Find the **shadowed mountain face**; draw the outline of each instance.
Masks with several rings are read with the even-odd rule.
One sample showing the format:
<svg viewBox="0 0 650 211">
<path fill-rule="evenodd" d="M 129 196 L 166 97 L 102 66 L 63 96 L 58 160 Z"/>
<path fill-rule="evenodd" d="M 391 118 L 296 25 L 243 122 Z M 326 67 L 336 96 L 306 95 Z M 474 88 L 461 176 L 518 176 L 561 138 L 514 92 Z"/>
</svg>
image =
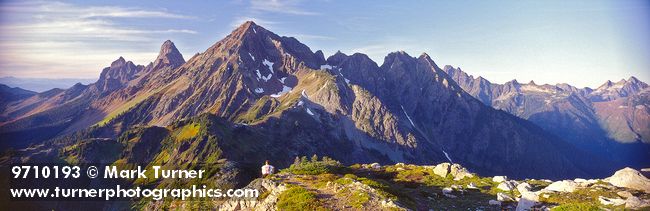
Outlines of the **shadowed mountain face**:
<svg viewBox="0 0 650 211">
<path fill-rule="evenodd" d="M 116 140 L 138 127 L 163 127 L 184 128 L 180 122 L 202 115 L 209 115 L 201 123 L 220 126 L 209 131 L 212 136 L 230 140 L 226 143 L 217 143 L 227 159 L 233 160 L 245 169 L 257 164 L 244 160 L 244 153 L 261 153 L 286 166 L 295 156 L 317 154 L 330 156 L 345 163 L 380 161 L 384 163 L 405 162 L 428 164 L 449 161 L 460 163 L 475 172 L 487 175 L 504 174 L 515 177 L 556 178 L 609 175 L 616 168 L 608 162 L 590 155 L 527 121 L 485 105 L 466 92 L 425 53 L 416 58 L 402 52 L 388 54 L 380 66 L 363 54 L 345 55 L 340 52 L 326 59 L 320 51 L 315 52 L 294 38 L 279 36 L 251 22 L 246 22 L 225 38 L 185 62 L 173 43 L 166 41 L 155 61 L 146 66 L 137 65 L 120 58 L 104 69 L 98 81 L 87 86 L 78 84 L 69 89 L 37 94 L 29 98 L 12 102 L 1 115 L 8 120 L 1 123 L 0 130 L 4 146 L 21 146 L 56 139 L 45 146 L 57 149 L 83 141 L 102 140 Z M 200 140 L 190 139 L 198 142 L 177 147 L 197 154 L 204 146 Z M 255 134 L 253 139 L 240 130 Z M 227 144 L 241 142 L 242 146 Z M 102 161 L 111 162 L 102 156 Z"/>
<path fill-rule="evenodd" d="M 445 66 L 444 70 L 465 90 L 485 104 L 528 120 L 581 148 L 602 152 L 614 153 L 613 157 L 622 156 L 634 159 L 647 165 L 647 161 L 650 157 L 649 152 L 650 135 L 649 131 L 650 125 L 650 104 L 647 99 L 650 89 L 646 83 L 640 81 L 634 77 L 614 83 L 609 81 L 594 90 L 587 88 L 580 89 L 567 84 L 547 85 L 538 85 L 533 82 L 522 84 L 515 81 L 511 81 L 504 84 L 494 84 L 480 77 L 476 78 L 470 76 L 459 68 Z M 630 154 L 630 149 L 635 152 Z"/>
</svg>

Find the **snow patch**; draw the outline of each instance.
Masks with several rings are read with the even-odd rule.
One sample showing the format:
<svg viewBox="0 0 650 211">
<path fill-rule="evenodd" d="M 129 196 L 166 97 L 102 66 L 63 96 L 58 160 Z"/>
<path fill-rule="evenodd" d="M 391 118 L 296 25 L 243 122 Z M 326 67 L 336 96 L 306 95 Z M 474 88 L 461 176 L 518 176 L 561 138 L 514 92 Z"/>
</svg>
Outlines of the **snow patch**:
<svg viewBox="0 0 650 211">
<path fill-rule="evenodd" d="M 449 161 L 449 162 L 453 163 L 452 159 L 450 157 L 446 151 L 442 150 L 446 157 Z"/>
<path fill-rule="evenodd" d="M 258 82 L 260 78 L 262 78 L 261 74 L 258 68 L 256 71 L 257 78 Z"/>
<path fill-rule="evenodd" d="M 273 76 L 271 72 L 268 76 L 264 77 L 261 78 L 266 82 Z"/>
<path fill-rule="evenodd" d="M 302 96 L 306 98 L 308 98 L 308 97 L 304 89 L 303 89 L 301 93 Z"/>
<path fill-rule="evenodd" d="M 251 29 L 255 32 L 253 33 L 257 33 L 254 27 Z"/>
<path fill-rule="evenodd" d="M 268 66 L 269 70 L 273 73 L 274 73 L 273 66 L 274 63 L 269 61 L 266 59 L 264 59 L 263 64 L 267 66 Z"/>
<path fill-rule="evenodd" d="M 350 83 L 350 80 L 348 79 L 339 71 L 339 74 L 342 78 L 343 76 L 344 81 L 348 84 Z"/>
<path fill-rule="evenodd" d="M 283 84 L 285 83 L 285 79 L 288 77 L 283 77 L 278 80 Z"/>
<path fill-rule="evenodd" d="M 321 65 L 320 68 L 322 70 L 328 69 L 332 69 L 332 66 L 330 65 L 324 64 L 326 65 Z"/>
<path fill-rule="evenodd" d="M 256 88 L 254 91 L 257 93 L 263 93 L 264 91 L 264 89 L 262 88 Z"/>
<path fill-rule="evenodd" d="M 406 116 L 409 121 L 413 127 L 415 127 L 414 123 L 403 107 L 404 106 L 400 105 L 403 112 Z"/>
<path fill-rule="evenodd" d="M 254 62 L 255 58 L 250 52 L 249 52 L 248 54 L 252 59 Z"/>
<path fill-rule="evenodd" d="M 308 108 L 306 108 L 306 111 L 308 114 L 313 116 L 314 114 L 315 113 L 311 113 L 313 112 Z"/>
<path fill-rule="evenodd" d="M 292 88 L 287 86 L 283 86 L 283 90 L 275 94 L 269 95 L 272 97 L 276 98 L 282 96 L 282 95 L 291 91 L 292 91 Z"/>
<path fill-rule="evenodd" d="M 301 99 L 297 104 L 297 106 L 301 106 L 305 104 L 304 103 Z"/>
</svg>

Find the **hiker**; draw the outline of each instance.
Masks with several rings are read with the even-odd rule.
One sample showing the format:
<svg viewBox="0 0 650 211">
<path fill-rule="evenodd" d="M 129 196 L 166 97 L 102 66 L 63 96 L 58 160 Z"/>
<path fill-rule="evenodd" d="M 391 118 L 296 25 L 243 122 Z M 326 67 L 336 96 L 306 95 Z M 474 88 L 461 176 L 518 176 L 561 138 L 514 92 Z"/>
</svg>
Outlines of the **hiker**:
<svg viewBox="0 0 650 211">
<path fill-rule="evenodd" d="M 273 174 L 275 169 L 274 166 L 270 165 L 269 166 L 269 162 L 267 159 L 265 162 L 265 165 L 261 167 L 262 175 L 264 177 L 266 177 L 268 175 Z"/>
</svg>

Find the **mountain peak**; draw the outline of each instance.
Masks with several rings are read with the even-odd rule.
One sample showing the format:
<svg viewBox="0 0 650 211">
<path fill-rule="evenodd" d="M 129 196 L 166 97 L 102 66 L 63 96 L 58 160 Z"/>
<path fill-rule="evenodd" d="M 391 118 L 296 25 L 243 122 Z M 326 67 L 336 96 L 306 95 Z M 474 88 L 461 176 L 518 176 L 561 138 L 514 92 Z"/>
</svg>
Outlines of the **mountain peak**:
<svg viewBox="0 0 650 211">
<path fill-rule="evenodd" d="M 253 27 L 258 26 L 254 21 L 252 21 L 248 20 L 250 21 L 245 21 L 243 24 L 238 27 L 239 28 L 247 28 L 245 29 Z"/>
<path fill-rule="evenodd" d="M 119 58 L 112 62 L 110 66 L 112 67 L 116 67 L 124 65 L 126 62 L 126 61 L 121 55 Z"/>
<path fill-rule="evenodd" d="M 640 82 L 636 77 L 632 76 L 627 80 L 627 81 L 631 83 L 636 83 Z"/>
<path fill-rule="evenodd" d="M 245 35 L 252 32 L 252 33 L 257 34 L 258 32 L 267 31 L 267 30 L 260 26 L 256 24 L 252 21 L 247 21 L 245 22 L 234 30 L 232 34 L 236 36 L 237 37 L 241 38 L 245 37 Z"/>
<path fill-rule="evenodd" d="M 421 57 L 429 59 L 431 59 L 431 57 L 425 52 L 424 52 L 419 56 Z"/>
<path fill-rule="evenodd" d="M 159 54 L 154 63 L 154 67 L 158 67 L 161 65 L 169 65 L 173 67 L 171 68 L 175 68 L 185 63 L 185 61 L 182 55 L 178 50 L 172 41 L 168 40 L 166 40 L 161 46 Z"/>
<path fill-rule="evenodd" d="M 404 51 L 396 51 L 390 53 L 385 57 L 384 64 L 396 62 L 394 61 L 398 60 L 403 60 L 405 61 L 414 59 L 414 58 Z"/>
</svg>

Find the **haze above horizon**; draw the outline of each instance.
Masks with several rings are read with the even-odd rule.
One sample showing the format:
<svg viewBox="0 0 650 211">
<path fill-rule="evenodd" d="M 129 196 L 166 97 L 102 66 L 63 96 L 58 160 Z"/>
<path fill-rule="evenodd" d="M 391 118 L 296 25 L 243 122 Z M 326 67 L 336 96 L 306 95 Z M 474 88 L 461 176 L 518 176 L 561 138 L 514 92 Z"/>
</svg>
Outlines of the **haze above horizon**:
<svg viewBox="0 0 650 211">
<path fill-rule="evenodd" d="M 413 57 L 425 52 L 431 56 L 439 66 L 450 65 L 458 67 L 475 76 L 481 76 L 495 83 L 502 83 L 515 79 L 521 82 L 533 80 L 538 84 L 568 83 L 580 87 L 596 87 L 608 80 L 616 81 L 634 76 L 645 82 L 650 81 L 650 14 L 650 2 L 641 0 L 625 1 L 520 1 L 386 2 L 364 1 L 357 2 L 331 1 L 253 1 L 245 1 L 188 3 L 178 2 L 148 2 L 116 1 L 109 3 L 98 1 L 4 1 L 0 3 L 0 77 L 10 76 L 34 78 L 97 78 L 102 68 L 120 56 L 139 64 L 147 64 L 154 60 L 163 41 L 171 39 L 187 59 L 221 39 L 246 20 L 250 20 L 282 36 L 293 36 L 314 50 L 323 50 L 327 57 L 339 50 L 347 54 L 364 53 L 380 64 L 389 52 L 404 50 Z"/>
</svg>

